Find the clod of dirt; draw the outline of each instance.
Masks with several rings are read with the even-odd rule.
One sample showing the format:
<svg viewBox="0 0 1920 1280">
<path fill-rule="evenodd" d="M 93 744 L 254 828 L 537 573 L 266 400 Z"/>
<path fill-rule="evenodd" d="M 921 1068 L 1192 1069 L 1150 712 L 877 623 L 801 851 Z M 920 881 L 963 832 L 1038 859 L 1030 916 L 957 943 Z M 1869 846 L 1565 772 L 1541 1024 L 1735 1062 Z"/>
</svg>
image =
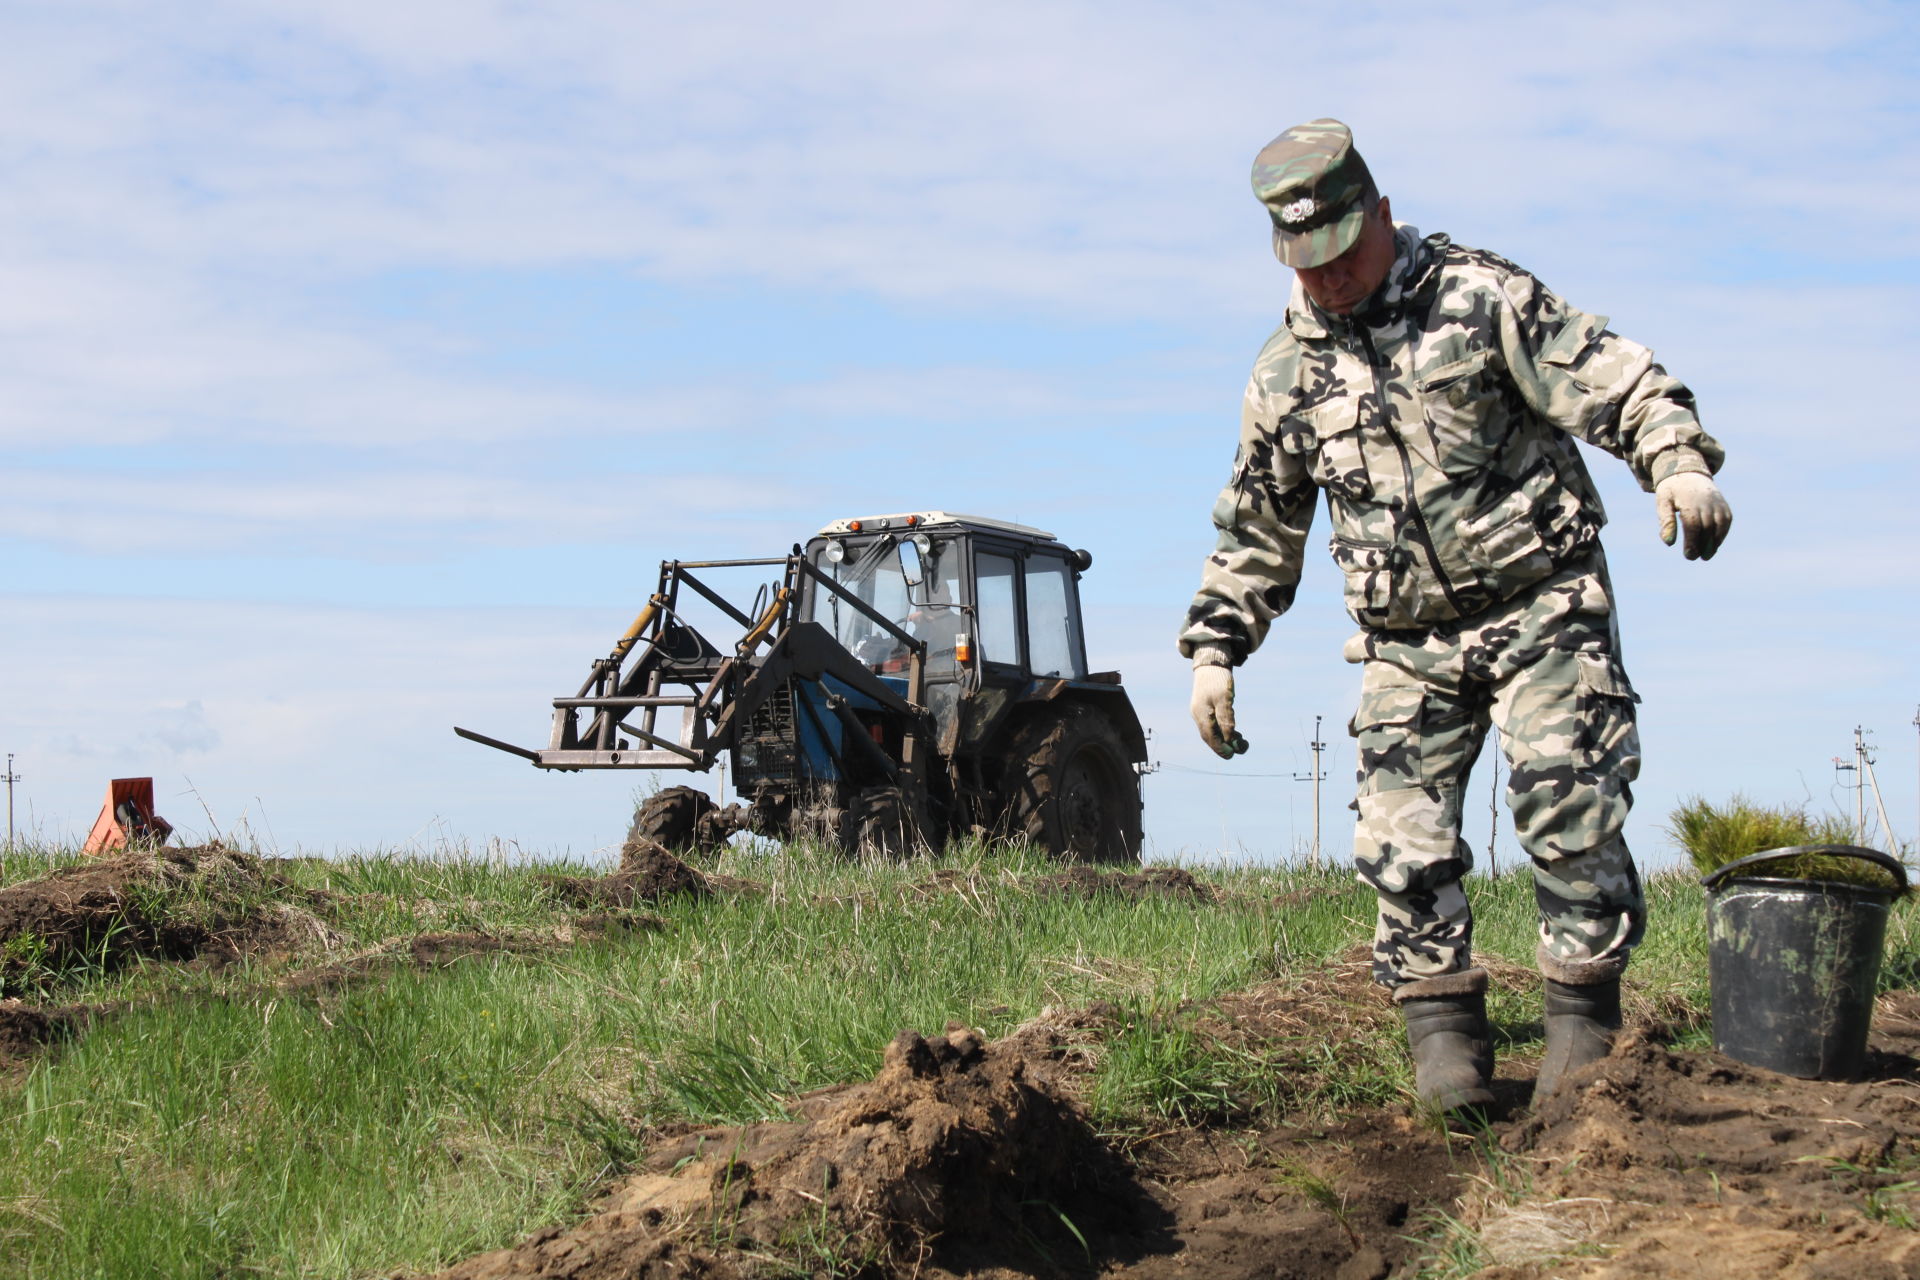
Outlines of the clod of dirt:
<svg viewBox="0 0 1920 1280">
<path fill-rule="evenodd" d="M 494 1280 L 533 1276 L 596 1280 L 633 1276 L 732 1275 L 742 1259 L 785 1260 L 806 1270 L 831 1258 L 848 1272 L 978 1271 L 993 1267 L 1059 1272 L 1044 1259 L 1071 1259 L 1067 1271 L 1094 1270 L 1116 1245 L 1127 1254 L 1157 1242 L 1165 1215 L 1089 1128 L 1077 1108 L 1050 1091 L 1043 1066 L 961 1028 L 938 1038 L 903 1033 L 887 1048 L 883 1068 L 872 1081 L 823 1097 L 812 1120 L 691 1133 L 653 1153 L 640 1173 L 616 1186 L 597 1215 L 571 1230 L 542 1232 L 520 1246 L 471 1260 L 443 1273 L 447 1280 Z"/>
<path fill-rule="evenodd" d="M 142 957 L 179 961 L 202 958 L 217 962 L 315 940 L 331 940 L 330 930 L 302 909 L 266 900 L 279 886 L 258 857 L 217 845 L 197 847 L 126 850 L 112 857 L 56 871 L 45 877 L 0 888 L 0 987 L 15 988 L 27 982 L 43 985 L 80 966 L 108 970 Z"/>
<path fill-rule="evenodd" d="M 630 838 L 623 847 L 622 860 L 617 870 L 605 877 L 546 877 L 543 882 L 563 903 L 582 908 L 628 908 L 641 903 L 653 903 L 675 897 L 703 898 L 719 893 L 752 892 L 758 887 L 750 882 L 698 871 L 657 842 L 642 838 Z"/>
<path fill-rule="evenodd" d="M 1030 882 L 1037 894 L 1085 897 L 1110 893 L 1130 900 L 1161 897 L 1210 902 L 1219 899 L 1219 890 L 1194 878 L 1192 873 L 1182 868 L 1160 867 L 1147 868 L 1137 872 L 1103 871 L 1082 864 L 1059 873 L 1038 877 Z"/>
</svg>

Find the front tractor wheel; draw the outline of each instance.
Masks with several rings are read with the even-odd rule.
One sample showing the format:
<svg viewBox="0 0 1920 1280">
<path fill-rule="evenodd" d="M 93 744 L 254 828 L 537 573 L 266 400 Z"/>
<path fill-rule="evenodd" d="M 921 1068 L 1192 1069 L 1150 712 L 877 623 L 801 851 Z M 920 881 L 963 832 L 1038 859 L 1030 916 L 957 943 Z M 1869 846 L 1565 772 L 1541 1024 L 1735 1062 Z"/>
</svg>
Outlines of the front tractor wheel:
<svg viewBox="0 0 1920 1280">
<path fill-rule="evenodd" d="M 898 786 L 867 787 L 856 794 L 851 812 L 851 852 L 854 856 L 896 861 L 906 858 L 912 851 L 915 843 L 912 821 L 904 794 Z"/>
<path fill-rule="evenodd" d="M 703 820 L 717 811 L 717 804 L 705 793 L 690 786 L 673 786 L 665 789 L 648 798 L 637 808 L 628 833 L 628 843 L 651 841 L 678 855 L 704 851 L 711 834 Z"/>
<path fill-rule="evenodd" d="M 1119 734 L 1108 718 L 1092 707 L 1070 703 L 1017 729 L 1008 745 L 1006 785 L 1008 827 L 1013 835 L 1023 837 L 1063 860 L 1098 862 L 1138 862 L 1141 843 L 1141 810 L 1138 785 Z"/>
</svg>

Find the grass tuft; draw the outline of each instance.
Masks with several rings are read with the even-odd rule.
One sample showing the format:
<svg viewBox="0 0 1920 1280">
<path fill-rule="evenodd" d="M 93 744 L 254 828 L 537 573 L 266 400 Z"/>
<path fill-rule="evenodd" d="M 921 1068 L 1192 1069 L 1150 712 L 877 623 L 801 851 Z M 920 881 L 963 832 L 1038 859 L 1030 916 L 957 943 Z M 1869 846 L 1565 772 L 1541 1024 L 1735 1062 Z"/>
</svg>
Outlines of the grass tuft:
<svg viewBox="0 0 1920 1280">
<path fill-rule="evenodd" d="M 1740 858 L 1765 851 L 1820 844 L 1852 845 L 1854 825 L 1838 815 L 1814 815 L 1804 807 L 1785 804 L 1766 806 L 1738 794 L 1718 806 L 1697 795 L 1686 799 L 1670 813 L 1665 832 L 1687 854 L 1696 870 L 1702 877 Z M 1878 888 L 1895 888 L 1893 878 L 1881 868 L 1856 858 L 1805 853 L 1756 868 L 1754 873 L 1770 877 L 1832 881 Z"/>
</svg>

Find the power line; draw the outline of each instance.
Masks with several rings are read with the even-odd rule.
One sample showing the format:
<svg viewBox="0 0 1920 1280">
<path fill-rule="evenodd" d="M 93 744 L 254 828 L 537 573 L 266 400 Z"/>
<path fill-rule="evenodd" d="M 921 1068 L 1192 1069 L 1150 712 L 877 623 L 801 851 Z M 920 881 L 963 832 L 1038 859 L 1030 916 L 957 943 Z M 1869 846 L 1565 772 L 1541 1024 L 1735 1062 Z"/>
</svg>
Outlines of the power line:
<svg viewBox="0 0 1920 1280">
<path fill-rule="evenodd" d="M 1203 769 L 1171 763 L 1160 763 L 1155 768 L 1202 775 L 1237 778 L 1289 778 L 1298 779 L 1301 775 L 1277 773 L 1254 773 L 1235 770 L 1225 770 Z"/>
</svg>

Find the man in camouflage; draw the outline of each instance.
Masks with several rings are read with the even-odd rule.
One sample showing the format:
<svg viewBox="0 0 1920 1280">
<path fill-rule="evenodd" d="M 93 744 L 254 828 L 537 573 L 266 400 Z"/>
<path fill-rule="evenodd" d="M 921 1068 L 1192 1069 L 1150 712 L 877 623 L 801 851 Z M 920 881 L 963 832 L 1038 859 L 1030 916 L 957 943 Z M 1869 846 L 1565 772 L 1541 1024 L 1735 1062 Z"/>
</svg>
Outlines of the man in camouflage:
<svg viewBox="0 0 1920 1280">
<path fill-rule="evenodd" d="M 1233 476 L 1212 510 L 1218 537 L 1179 643 L 1195 670 L 1194 716 L 1204 738 L 1223 757 L 1245 748 L 1232 723 L 1232 675 L 1293 601 L 1318 494 L 1324 489 L 1349 612 L 1360 627 L 1344 654 L 1363 668 L 1360 706 L 1351 723 L 1358 759 L 1356 869 L 1379 895 L 1373 969 L 1403 1011 L 1422 1098 L 1449 1112 L 1489 1104 L 1492 1054 L 1485 1013 L 1486 972 L 1471 960 L 1472 916 L 1461 884 L 1472 856 L 1459 834 L 1466 777 L 1491 725 L 1499 729 L 1511 768 L 1509 798 L 1520 840 L 1532 858 L 1541 923 L 1537 958 L 1546 980 L 1546 1050 L 1535 1098 L 1550 1094 L 1568 1071 L 1604 1055 L 1619 1024 L 1619 978 L 1645 924 L 1639 880 L 1621 833 L 1640 760 L 1632 690 L 1621 664 L 1608 576 L 1598 536 L 1606 517 L 1574 439 L 1620 457 L 1656 499 L 1663 540 L 1684 528 L 1686 558 L 1711 558 L 1732 518 L 1712 478 L 1724 452 L 1699 426 L 1692 395 L 1640 346 L 1607 330 L 1605 317 L 1577 311 L 1512 262 L 1394 222 L 1344 124 L 1325 118 L 1284 132 L 1257 155 L 1252 185 L 1272 218 L 1275 253 L 1297 275 L 1284 323 L 1262 349 L 1247 389 Z"/>
</svg>

